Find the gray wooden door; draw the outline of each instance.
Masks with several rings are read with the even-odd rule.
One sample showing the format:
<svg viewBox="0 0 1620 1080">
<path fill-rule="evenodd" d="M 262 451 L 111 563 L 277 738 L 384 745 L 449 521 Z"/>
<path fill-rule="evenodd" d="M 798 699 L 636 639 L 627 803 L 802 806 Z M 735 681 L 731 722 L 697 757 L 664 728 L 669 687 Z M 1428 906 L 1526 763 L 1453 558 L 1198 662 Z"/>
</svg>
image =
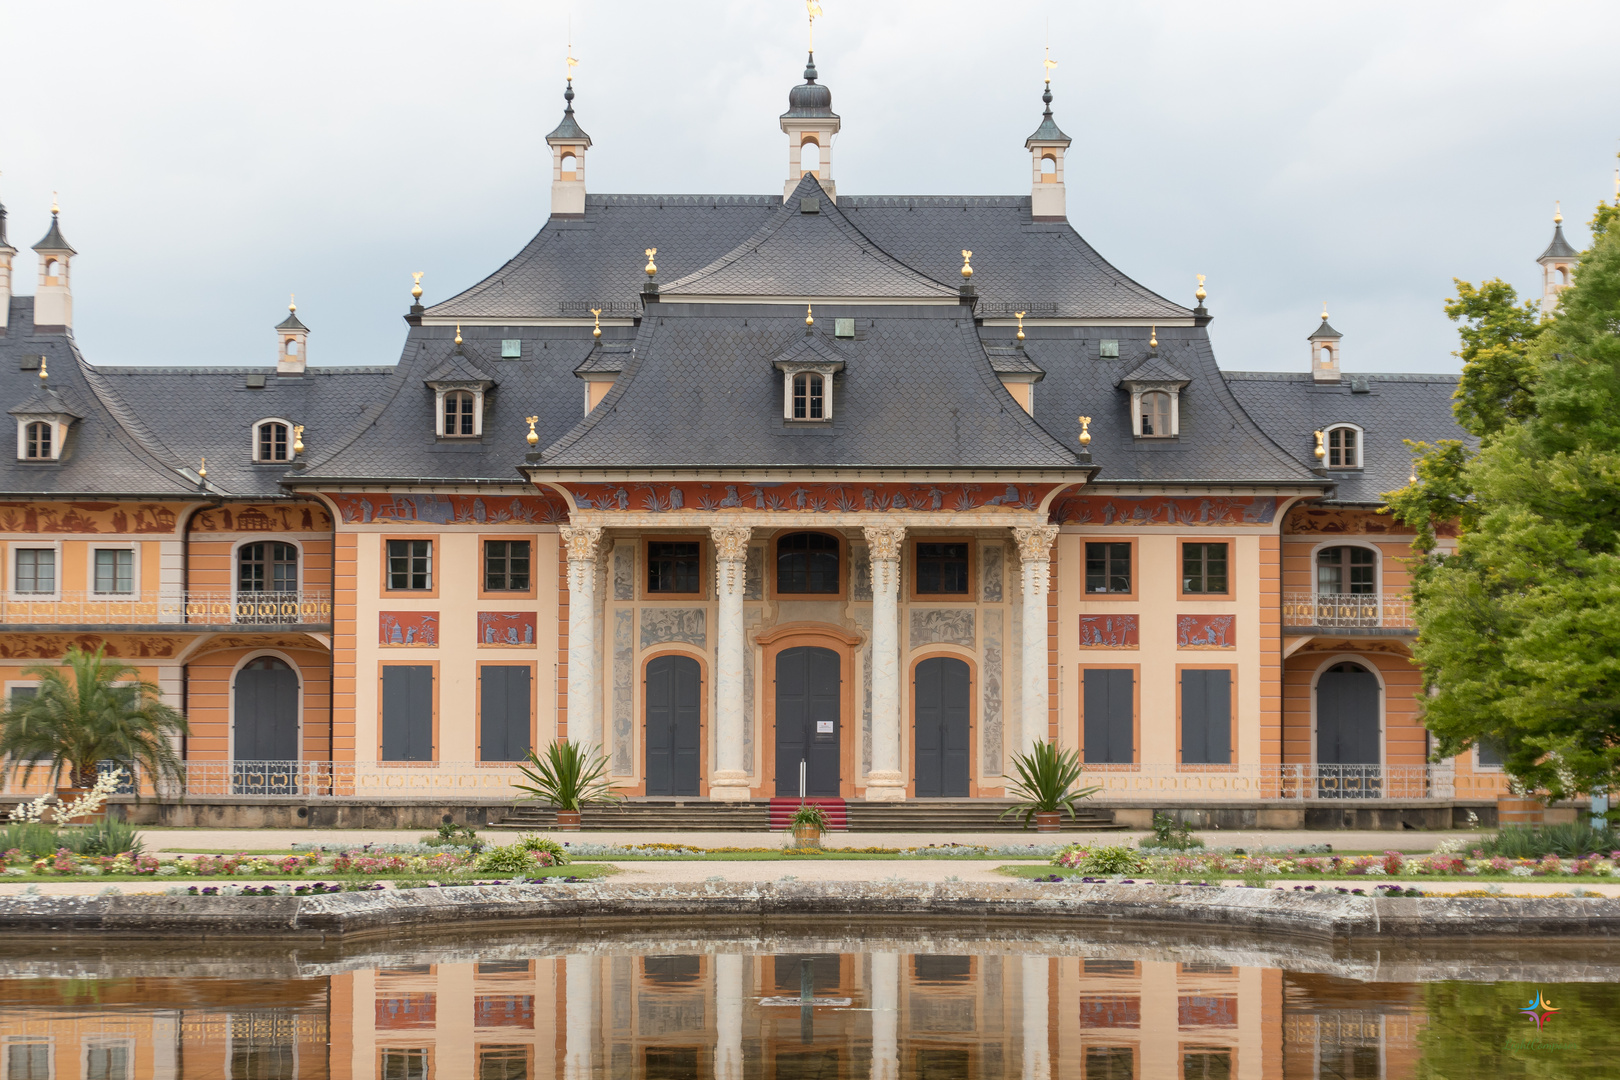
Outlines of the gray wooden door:
<svg viewBox="0 0 1620 1080">
<path fill-rule="evenodd" d="M 1086 763 L 1132 763 L 1135 759 L 1134 734 L 1134 671 L 1127 669 L 1086 669 L 1083 682 L 1084 734 L 1084 757 Z"/>
<path fill-rule="evenodd" d="M 1381 763 L 1379 720 L 1380 688 L 1376 676 L 1355 664 L 1344 662 L 1319 676 L 1317 688 L 1317 762 L 1321 765 L 1377 765 Z"/>
<path fill-rule="evenodd" d="M 258 657 L 236 672 L 234 695 L 233 758 L 242 761 L 294 761 L 299 759 L 298 738 L 298 676 L 287 663 L 275 657 Z"/>
<path fill-rule="evenodd" d="M 971 680 L 968 663 L 949 657 L 931 657 L 916 665 L 914 680 L 914 739 L 916 796 L 921 797 L 967 797 L 969 793 L 970 705 Z"/>
<path fill-rule="evenodd" d="M 526 665 L 485 665 L 480 670 L 480 761 L 520 761 L 526 759 L 531 746 L 531 669 Z"/>
<path fill-rule="evenodd" d="M 665 655 L 653 659 L 646 667 L 645 703 L 646 794 L 657 796 L 699 796 L 700 768 L 701 668 L 696 660 L 687 656 Z"/>
<path fill-rule="evenodd" d="M 433 688 L 433 671 L 429 665 L 389 665 L 383 667 L 382 692 L 383 702 L 382 731 L 382 757 L 388 761 L 433 761 L 432 716 Z"/>
<path fill-rule="evenodd" d="M 778 653 L 776 665 L 776 788 L 778 796 L 798 796 L 800 760 L 807 765 L 806 796 L 837 797 L 840 793 L 840 720 L 841 677 L 839 653 L 821 647 L 796 647 Z"/>
<path fill-rule="evenodd" d="M 1231 764 L 1231 672 L 1224 670 L 1184 670 L 1181 676 L 1181 762 L 1191 764 Z"/>
</svg>

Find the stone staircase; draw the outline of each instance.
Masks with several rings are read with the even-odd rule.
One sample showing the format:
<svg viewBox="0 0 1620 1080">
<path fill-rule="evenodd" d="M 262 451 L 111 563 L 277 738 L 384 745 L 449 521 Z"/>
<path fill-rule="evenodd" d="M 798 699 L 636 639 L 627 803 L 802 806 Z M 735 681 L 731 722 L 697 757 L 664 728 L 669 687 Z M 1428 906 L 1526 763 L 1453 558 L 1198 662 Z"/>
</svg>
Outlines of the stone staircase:
<svg viewBox="0 0 1620 1080">
<path fill-rule="evenodd" d="M 697 799 L 643 797 L 630 799 L 618 807 L 586 808 L 581 814 L 582 831 L 645 832 L 765 832 L 771 828 L 770 800 L 719 802 Z M 1036 836 L 1034 827 L 1023 829 L 1019 818 L 996 819 L 1013 801 L 1001 799 L 914 799 L 890 803 L 872 803 L 856 800 L 847 803 L 848 827 L 850 832 L 1006 833 L 1010 836 Z M 490 812 L 490 829 L 546 831 L 556 828 L 553 808 L 525 803 Z M 1082 807 L 1073 821 L 1065 814 L 1061 819 L 1062 832 L 1110 830 L 1124 827 L 1115 823 L 1112 811 Z"/>
</svg>

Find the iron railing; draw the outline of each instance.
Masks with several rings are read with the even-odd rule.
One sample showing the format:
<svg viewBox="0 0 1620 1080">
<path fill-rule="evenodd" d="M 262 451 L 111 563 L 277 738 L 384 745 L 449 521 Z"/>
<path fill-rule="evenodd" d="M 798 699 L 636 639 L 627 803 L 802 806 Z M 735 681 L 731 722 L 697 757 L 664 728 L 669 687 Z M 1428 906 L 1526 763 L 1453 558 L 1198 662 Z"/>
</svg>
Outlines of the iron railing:
<svg viewBox="0 0 1620 1080">
<path fill-rule="evenodd" d="M 1416 624 L 1410 597 L 1404 593 L 1366 594 L 1307 593 L 1287 593 L 1283 597 L 1283 626 L 1288 627 L 1319 627 L 1341 629 L 1379 629 L 1416 631 Z"/>
<path fill-rule="evenodd" d="M 45 595 L 0 595 L 0 625 L 171 625 L 175 624 L 254 625 L 330 624 L 334 616 L 331 593 L 321 590 L 265 592 L 238 591 L 111 594 L 90 592 L 64 592 Z"/>
</svg>

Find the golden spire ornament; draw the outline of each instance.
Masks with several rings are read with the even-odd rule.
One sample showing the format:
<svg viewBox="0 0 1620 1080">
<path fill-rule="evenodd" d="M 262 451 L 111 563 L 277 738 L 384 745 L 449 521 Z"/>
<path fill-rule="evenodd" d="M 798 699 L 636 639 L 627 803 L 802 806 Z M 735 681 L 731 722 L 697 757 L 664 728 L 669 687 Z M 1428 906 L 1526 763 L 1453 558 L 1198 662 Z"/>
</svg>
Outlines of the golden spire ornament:
<svg viewBox="0 0 1620 1080">
<path fill-rule="evenodd" d="M 1158 346 L 1156 335 L 1156 326 L 1150 327 L 1150 348 L 1156 349 Z"/>
<path fill-rule="evenodd" d="M 530 447 L 536 446 L 539 440 L 535 427 L 539 418 L 537 414 L 524 418 L 529 427 L 529 431 L 525 437 L 526 441 Z"/>
<path fill-rule="evenodd" d="M 1321 314 L 1321 318 L 1323 322 L 1327 321 L 1329 316 L 1326 301 L 1323 301 L 1323 310 Z"/>
<path fill-rule="evenodd" d="M 39 379 L 43 381 L 48 379 L 48 368 L 47 370 L 48 359 L 45 355 L 41 355 L 40 362 Z"/>
<path fill-rule="evenodd" d="M 970 262 L 972 254 L 972 250 L 962 249 L 963 265 L 961 269 L 961 275 L 965 281 L 972 278 L 973 272 Z"/>
<path fill-rule="evenodd" d="M 412 272 L 413 282 L 411 293 L 413 300 L 419 302 L 423 292 L 420 282 L 425 272 Z"/>
<path fill-rule="evenodd" d="M 657 268 L 654 261 L 657 252 L 657 248 L 646 248 L 645 253 L 648 260 L 647 264 L 644 270 L 649 278 L 653 278 L 657 272 Z"/>
<path fill-rule="evenodd" d="M 1554 219 L 1555 225 L 1561 225 L 1563 219 L 1561 212 L 1561 201 L 1555 199 L 1555 212 Z"/>
<path fill-rule="evenodd" d="M 1092 420 L 1090 416 L 1079 416 L 1078 420 L 1081 425 L 1081 431 L 1079 437 L 1079 442 L 1082 447 L 1087 447 L 1092 440 L 1092 438 L 1089 433 L 1089 425 Z"/>
<path fill-rule="evenodd" d="M 1014 313 L 1017 320 L 1017 328 L 1016 339 L 1019 341 L 1024 341 L 1026 336 L 1023 327 L 1023 321 L 1026 311 L 1019 311 Z"/>
<path fill-rule="evenodd" d="M 814 49 L 813 36 L 814 19 L 823 15 L 821 7 L 816 0 L 806 0 L 806 5 L 809 23 L 809 49 L 812 54 Z"/>
<path fill-rule="evenodd" d="M 597 339 L 601 338 L 600 315 L 602 309 L 590 309 L 594 319 L 593 332 L 593 338 Z"/>
<path fill-rule="evenodd" d="M 1196 277 L 1198 284 L 1195 293 L 1195 297 L 1201 304 L 1205 299 L 1207 295 L 1204 285 L 1205 279 L 1205 275 L 1197 273 Z"/>
<path fill-rule="evenodd" d="M 1322 430 L 1314 430 L 1315 441 L 1314 456 L 1319 461 L 1325 458 L 1326 452 L 1324 445 L 1324 434 Z"/>
<path fill-rule="evenodd" d="M 456 325 L 456 334 L 454 340 L 455 345 L 460 346 L 463 342 L 459 321 Z"/>
<path fill-rule="evenodd" d="M 1059 62 L 1053 61 L 1050 57 L 1050 48 L 1049 44 L 1045 48 L 1045 57 L 1043 62 L 1045 70 L 1045 82 L 1049 85 L 1051 78 L 1051 70 L 1057 66 Z"/>
<path fill-rule="evenodd" d="M 293 426 L 294 440 L 292 451 L 295 456 L 303 453 L 305 449 L 305 445 L 302 439 L 302 435 L 305 429 L 305 425 L 299 424 Z"/>
<path fill-rule="evenodd" d="M 296 309 L 295 294 L 289 293 L 289 313 L 296 313 Z"/>
<path fill-rule="evenodd" d="M 51 212 L 53 217 L 59 215 L 59 207 L 57 197 L 58 193 L 53 190 L 53 199 L 51 207 Z"/>
<path fill-rule="evenodd" d="M 814 323 L 812 305 L 807 303 L 807 312 L 805 320 L 805 324 L 807 328 L 813 327 Z"/>
<path fill-rule="evenodd" d="M 206 456 L 200 458 L 200 465 L 198 475 L 200 479 L 206 479 L 207 475 L 206 462 Z"/>
</svg>

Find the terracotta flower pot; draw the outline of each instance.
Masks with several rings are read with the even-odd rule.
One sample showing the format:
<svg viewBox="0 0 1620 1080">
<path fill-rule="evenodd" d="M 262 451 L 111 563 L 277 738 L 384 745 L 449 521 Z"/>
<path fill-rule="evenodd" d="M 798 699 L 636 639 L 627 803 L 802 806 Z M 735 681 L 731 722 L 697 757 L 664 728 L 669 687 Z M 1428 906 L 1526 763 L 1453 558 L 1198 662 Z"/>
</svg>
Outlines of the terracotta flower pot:
<svg viewBox="0 0 1620 1080">
<path fill-rule="evenodd" d="M 581 812 L 577 810 L 558 810 L 556 814 L 556 826 L 559 831 L 576 831 L 580 830 Z"/>
<path fill-rule="evenodd" d="M 792 828 L 796 846 L 803 847 L 820 847 L 821 830 L 813 825 L 797 825 Z"/>
<path fill-rule="evenodd" d="M 1498 826 L 1537 826 L 1543 824 L 1545 813 L 1545 804 L 1540 798 L 1511 796 L 1498 796 L 1497 804 Z"/>
<path fill-rule="evenodd" d="M 61 808 L 87 795 L 91 789 L 85 788 L 71 787 L 67 788 L 56 788 L 55 793 Z M 106 813 L 106 806 L 104 802 L 102 808 L 93 813 L 80 815 L 68 820 L 56 820 L 55 824 L 82 825 L 96 823 L 105 819 Z"/>
<path fill-rule="evenodd" d="M 1043 833 L 1054 833 L 1060 831 L 1060 811 L 1036 811 L 1035 816 L 1037 831 Z"/>
</svg>

